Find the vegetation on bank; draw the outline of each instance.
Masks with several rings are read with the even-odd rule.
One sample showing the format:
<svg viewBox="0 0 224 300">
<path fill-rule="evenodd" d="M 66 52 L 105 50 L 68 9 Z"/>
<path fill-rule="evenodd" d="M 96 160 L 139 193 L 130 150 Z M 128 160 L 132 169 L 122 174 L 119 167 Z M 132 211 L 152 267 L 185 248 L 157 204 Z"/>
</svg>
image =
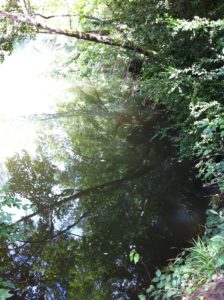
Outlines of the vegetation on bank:
<svg viewBox="0 0 224 300">
<path fill-rule="evenodd" d="M 157 270 L 155 276 L 146 292 L 146 296 L 142 295 L 141 299 L 145 299 L 149 296 L 155 299 L 181 299 L 186 296 L 193 294 L 198 291 L 201 286 L 205 286 L 204 291 L 206 295 L 206 287 L 209 283 L 216 282 L 218 278 L 223 278 L 224 270 L 224 209 L 217 209 L 217 204 L 211 204 L 212 208 L 207 210 L 207 220 L 205 226 L 205 231 L 202 237 L 194 241 L 192 247 L 185 250 L 173 261 L 171 261 L 169 265 L 162 270 Z M 208 299 L 199 296 L 194 299 Z"/>
</svg>

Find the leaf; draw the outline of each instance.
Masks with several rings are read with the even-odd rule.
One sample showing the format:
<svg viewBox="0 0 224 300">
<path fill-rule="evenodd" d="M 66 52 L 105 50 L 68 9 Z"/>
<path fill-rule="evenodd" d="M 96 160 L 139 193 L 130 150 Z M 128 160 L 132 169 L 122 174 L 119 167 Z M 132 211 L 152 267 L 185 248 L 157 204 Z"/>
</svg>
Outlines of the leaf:
<svg viewBox="0 0 224 300">
<path fill-rule="evenodd" d="M 135 249 L 131 251 L 129 255 L 131 263 L 133 260 L 135 264 L 139 261 L 140 257 L 140 256 Z"/>
<path fill-rule="evenodd" d="M 172 277 L 169 273 L 166 277 L 166 281 L 168 282 L 172 280 Z"/>
<path fill-rule="evenodd" d="M 214 263 L 217 268 L 219 268 L 223 266 L 224 264 L 224 254 L 220 255 Z"/>
<path fill-rule="evenodd" d="M 211 138 L 213 135 L 213 133 L 211 129 L 209 128 L 207 128 L 203 130 L 202 136 L 205 136 L 207 138 Z"/>
<path fill-rule="evenodd" d="M 176 290 L 169 290 L 166 295 L 169 299 L 170 298 L 178 293 L 177 292 Z"/>
<path fill-rule="evenodd" d="M 164 281 L 160 281 L 157 286 L 159 288 L 163 288 L 165 286 L 165 282 Z"/>
<path fill-rule="evenodd" d="M 212 209 L 207 210 L 206 212 L 210 213 L 214 215 L 218 215 L 218 212 Z"/>
<path fill-rule="evenodd" d="M 202 120 L 201 120 L 197 122 L 196 123 L 196 124 L 198 128 L 202 128 L 208 125 L 209 124 L 209 120 L 208 119 L 204 119 Z"/>
<path fill-rule="evenodd" d="M 134 251 L 136 250 L 132 250 L 129 255 L 131 263 L 133 261 L 134 257 Z"/>
<path fill-rule="evenodd" d="M 138 295 L 139 300 L 146 300 L 146 299 L 145 295 L 141 294 L 142 295 Z"/>
<path fill-rule="evenodd" d="M 140 257 L 140 255 L 136 252 L 134 256 L 134 262 L 135 264 L 139 261 Z"/>
<path fill-rule="evenodd" d="M 24 204 L 22 207 L 23 210 L 27 211 L 30 207 L 30 205 L 28 204 Z"/>
<path fill-rule="evenodd" d="M 148 289 L 146 291 L 147 293 L 151 293 L 155 288 L 154 285 L 150 285 Z"/>
<path fill-rule="evenodd" d="M 172 286 L 177 286 L 178 284 L 177 280 L 175 279 L 173 279 L 172 282 Z"/>
<path fill-rule="evenodd" d="M 160 281 L 159 277 L 156 277 L 152 279 L 152 282 L 157 283 Z"/>
<path fill-rule="evenodd" d="M 157 277 L 160 277 L 161 275 L 161 271 L 158 269 L 155 274 L 156 274 Z"/>
<path fill-rule="evenodd" d="M 204 156 L 206 156 L 212 152 L 212 150 L 210 149 L 205 149 L 205 151 L 203 153 Z"/>
<path fill-rule="evenodd" d="M 0 300 L 5 300 L 9 298 L 11 296 L 13 295 L 9 293 L 8 290 L 4 289 L 0 289 Z"/>
<path fill-rule="evenodd" d="M 219 235 L 215 235 L 215 236 L 211 238 L 211 240 L 213 243 L 217 243 L 224 246 L 224 237 Z"/>
</svg>

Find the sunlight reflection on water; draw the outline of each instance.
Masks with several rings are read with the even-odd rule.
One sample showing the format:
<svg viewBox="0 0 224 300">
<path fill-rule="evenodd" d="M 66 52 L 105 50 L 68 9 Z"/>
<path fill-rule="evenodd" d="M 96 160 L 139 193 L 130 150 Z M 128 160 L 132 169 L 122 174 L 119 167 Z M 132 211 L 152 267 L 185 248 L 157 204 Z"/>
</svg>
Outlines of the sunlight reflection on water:
<svg viewBox="0 0 224 300">
<path fill-rule="evenodd" d="M 34 147 L 34 137 L 38 125 L 23 118 L 33 114 L 48 113 L 52 112 L 57 99 L 61 99 L 68 84 L 65 80 L 54 78 L 51 74 L 54 57 L 55 53 L 40 39 L 37 40 L 25 43 L 17 48 L 12 55 L 7 57 L 4 63 L 0 65 L 0 80 L 1 84 L 0 95 L 0 161 L 2 161 L 7 157 L 20 150 L 25 149 L 32 151 Z"/>
</svg>

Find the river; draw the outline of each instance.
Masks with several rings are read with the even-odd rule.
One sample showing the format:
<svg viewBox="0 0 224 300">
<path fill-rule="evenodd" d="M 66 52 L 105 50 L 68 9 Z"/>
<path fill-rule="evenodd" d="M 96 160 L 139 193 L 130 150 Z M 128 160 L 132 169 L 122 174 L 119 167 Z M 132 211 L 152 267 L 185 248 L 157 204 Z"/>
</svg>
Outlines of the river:
<svg viewBox="0 0 224 300">
<path fill-rule="evenodd" d="M 74 299 L 75 293 L 82 293 L 83 300 L 101 296 L 105 299 L 137 299 L 139 292 L 147 287 L 156 269 L 166 265 L 168 259 L 174 258 L 183 248 L 189 246 L 192 239 L 202 233 L 208 199 L 200 181 L 195 177 L 196 173 L 191 161 L 176 161 L 177 149 L 170 146 L 168 138 L 153 138 L 161 123 L 167 122 L 166 117 L 155 111 L 149 103 L 143 107 L 138 105 L 135 100 L 125 105 L 111 97 L 111 91 L 99 89 L 93 84 L 68 80 L 51 75 L 55 54 L 39 40 L 37 41 L 23 44 L 0 68 L 1 88 L 1 140 L 0 155 L 2 163 L 9 157 L 5 166 L 11 189 L 11 194 L 29 201 L 36 206 L 39 213 L 39 219 L 34 222 L 26 220 L 25 224 L 29 229 L 31 234 L 25 243 L 17 241 L 14 251 L 6 247 L 2 261 L 7 264 L 9 270 L 3 271 L 3 278 L 9 280 L 13 283 L 11 299 Z M 134 248 L 141 257 L 140 263 L 134 264 L 130 261 L 129 254 Z M 17 212 L 20 217 L 28 212 Z"/>
</svg>

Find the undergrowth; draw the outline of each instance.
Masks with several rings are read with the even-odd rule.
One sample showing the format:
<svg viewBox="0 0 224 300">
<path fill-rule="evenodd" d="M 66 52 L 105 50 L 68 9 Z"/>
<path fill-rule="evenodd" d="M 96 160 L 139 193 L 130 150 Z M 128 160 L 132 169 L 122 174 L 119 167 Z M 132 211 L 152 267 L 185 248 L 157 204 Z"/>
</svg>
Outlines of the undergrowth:
<svg viewBox="0 0 224 300">
<path fill-rule="evenodd" d="M 181 299 L 184 295 L 193 293 L 195 291 L 202 285 L 212 281 L 224 274 L 224 208 L 219 210 L 213 202 L 210 209 L 206 210 L 207 218 L 205 226 L 205 231 L 203 237 L 193 241 L 193 247 L 183 251 L 175 261 L 171 262 L 167 267 L 162 270 L 157 270 L 155 276 L 152 280 L 151 284 L 147 290 L 145 296 L 141 295 L 142 299 L 153 299 L 157 300 L 174 299 Z"/>
</svg>

